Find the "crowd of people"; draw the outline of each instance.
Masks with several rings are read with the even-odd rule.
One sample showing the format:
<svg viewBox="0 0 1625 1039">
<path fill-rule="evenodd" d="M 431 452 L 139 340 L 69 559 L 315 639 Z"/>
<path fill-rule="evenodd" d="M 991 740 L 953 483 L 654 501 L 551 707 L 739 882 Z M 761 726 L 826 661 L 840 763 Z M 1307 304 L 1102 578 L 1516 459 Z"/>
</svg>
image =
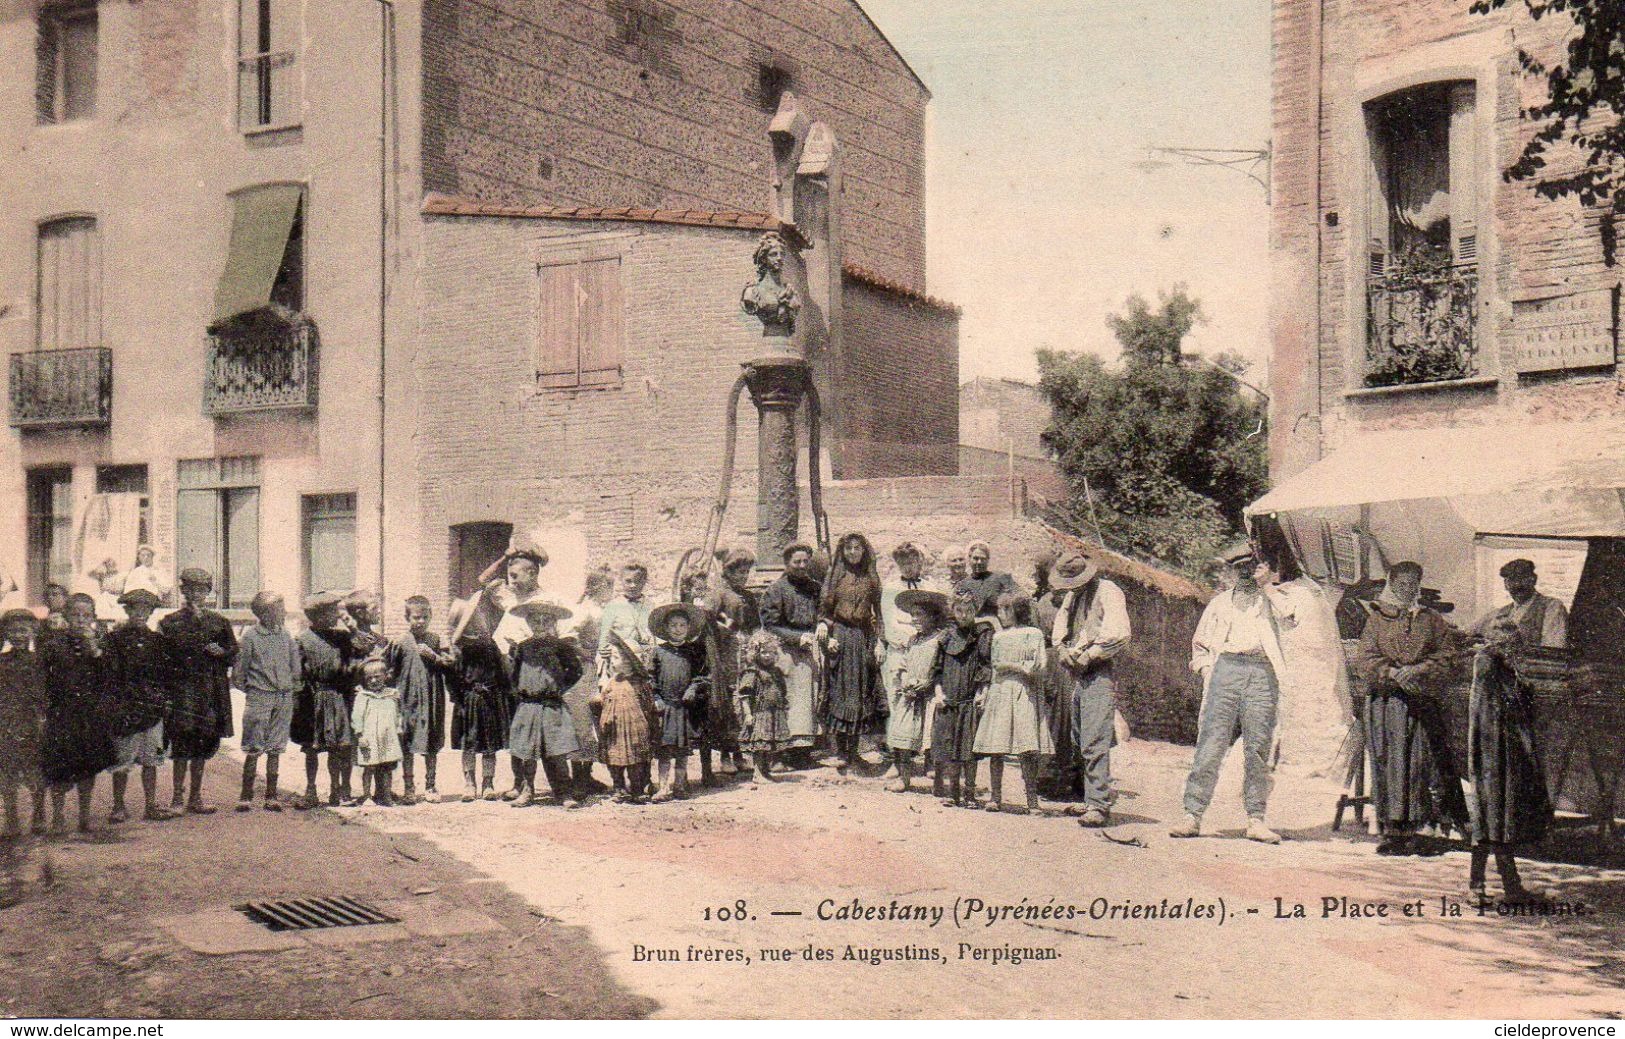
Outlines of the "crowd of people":
<svg viewBox="0 0 1625 1039">
<path fill-rule="evenodd" d="M 830 767 L 842 774 L 887 775 L 887 789 L 906 794 L 922 781 L 947 805 L 1006 813 L 1067 812 L 1089 828 L 1110 825 L 1117 660 L 1134 637 L 1125 593 L 1085 554 L 1068 554 L 1040 572 L 1036 597 L 995 567 L 986 542 L 942 551 L 942 576 L 927 574 L 927 552 L 909 542 L 892 549 L 895 576 L 883 581 L 873 545 L 851 532 L 824 562 L 809 544 L 788 546 L 779 576 L 759 594 L 747 585 L 758 560 L 737 550 L 684 580 L 677 602 L 652 603 L 644 565 L 592 571 L 578 602 L 555 602 L 538 583 L 549 556 L 541 545 L 517 544 L 492 565 L 437 632 L 428 598 L 406 598 L 401 633 L 386 638 L 367 593 L 320 592 L 304 600 L 305 630 L 289 632 L 283 598 L 265 590 L 251 601 L 255 623 L 238 632 L 210 606 L 212 575 L 193 567 L 179 574 L 180 606 L 153 624 L 160 594 L 140 581 L 117 596 L 122 618 L 110 626 L 91 595 L 48 588 L 44 616 L 14 608 L 0 617 L 0 775 L 7 837 L 21 833 L 20 793 L 33 797 L 32 832 L 66 832 L 67 794 L 77 792 L 78 828 L 88 830 L 95 781 L 111 772 L 113 825 L 129 819 L 128 778 L 139 769 L 145 820 L 215 812 L 202 796 L 205 766 L 233 730 L 232 689 L 242 692 L 240 811 L 296 809 L 316 808 L 325 758 L 328 806 L 440 801 L 436 762 L 448 739 L 462 766 L 461 799 L 576 807 L 601 797 L 642 804 L 688 797 L 693 782 L 775 782 L 782 768 Z M 1383 594 L 1366 608 L 1351 671 L 1362 694 L 1384 855 L 1422 853 L 1421 831 L 1442 817 L 1472 836 L 1472 887 L 1481 894 L 1488 857 L 1496 857 L 1507 897 L 1523 896 L 1511 849 L 1542 836 L 1551 814 L 1533 742 L 1532 708 L 1516 669 L 1518 648 L 1561 639 L 1561 604 L 1535 592 L 1533 565 L 1521 559 L 1502 571 L 1514 603 L 1484 620 L 1474 649 L 1419 599 L 1421 568 L 1412 562 L 1390 566 Z M 1243 541 L 1220 558 L 1230 578 L 1201 615 L 1190 663 L 1203 685 L 1199 735 L 1174 838 L 1198 837 L 1229 747 L 1242 740 L 1247 839 L 1280 843 L 1265 820 L 1284 665 L 1281 640 L 1297 609 L 1253 547 Z M 1462 794 L 1436 704 L 1438 686 L 1462 655 L 1472 654 L 1471 811 Z M 1044 808 L 1037 792 L 1040 761 L 1060 750 L 1078 774 L 1078 801 Z M 304 792 L 284 794 L 279 761 L 293 744 L 304 757 Z M 1005 799 L 1006 763 L 1018 766 L 1023 797 Z M 497 791 L 498 754 L 510 758 L 510 786 Z M 160 797 L 160 768 L 171 768 L 171 798 Z"/>
</svg>

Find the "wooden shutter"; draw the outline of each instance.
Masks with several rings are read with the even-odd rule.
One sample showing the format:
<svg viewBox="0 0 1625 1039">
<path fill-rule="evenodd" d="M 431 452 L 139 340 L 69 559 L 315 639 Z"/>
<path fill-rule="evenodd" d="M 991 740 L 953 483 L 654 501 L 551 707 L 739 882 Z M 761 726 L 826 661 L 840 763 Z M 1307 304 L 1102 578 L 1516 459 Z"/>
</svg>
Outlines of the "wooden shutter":
<svg viewBox="0 0 1625 1039">
<path fill-rule="evenodd" d="M 621 260 L 618 256 L 580 263 L 577 298 L 580 306 L 578 326 L 580 335 L 580 383 L 585 386 L 617 385 L 621 378 L 624 311 L 621 277 Z"/>
<path fill-rule="evenodd" d="M 1368 246 L 1367 251 L 1367 274 L 1374 279 L 1381 279 L 1386 273 L 1391 233 L 1388 191 L 1389 169 L 1392 135 L 1386 107 L 1379 105 L 1367 109 L 1367 135 L 1370 157 L 1368 176 L 1367 209 Z"/>
<path fill-rule="evenodd" d="M 538 263 L 538 323 L 534 357 L 538 389 L 616 386 L 621 382 L 624 348 L 624 295 L 620 246 L 562 249 Z"/>
<path fill-rule="evenodd" d="M 97 225 L 94 218 L 76 218 L 55 221 L 40 227 L 37 250 L 38 278 L 37 284 L 38 304 L 37 344 L 43 350 L 97 347 L 101 345 L 101 253 Z"/>
<path fill-rule="evenodd" d="M 1478 182 L 1479 169 L 1476 106 L 1476 85 L 1471 82 L 1452 83 L 1449 89 L 1449 181 L 1452 245 L 1455 262 L 1459 265 L 1473 265 L 1477 262 Z"/>
</svg>

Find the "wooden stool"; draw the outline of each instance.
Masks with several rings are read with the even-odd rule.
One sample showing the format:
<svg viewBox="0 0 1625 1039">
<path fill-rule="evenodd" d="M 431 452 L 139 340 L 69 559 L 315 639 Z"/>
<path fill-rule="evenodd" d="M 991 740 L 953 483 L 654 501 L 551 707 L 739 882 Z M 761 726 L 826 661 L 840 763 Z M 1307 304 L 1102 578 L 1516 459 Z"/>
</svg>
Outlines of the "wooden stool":
<svg viewBox="0 0 1625 1039">
<path fill-rule="evenodd" d="M 1371 803 L 1371 798 L 1366 792 L 1367 748 L 1363 727 L 1356 721 L 1351 723 L 1345 742 L 1353 744 L 1345 779 L 1344 789 L 1336 804 L 1332 829 L 1335 833 L 1340 830 L 1345 811 L 1352 808 L 1356 824 L 1365 824 L 1365 810 Z"/>
</svg>

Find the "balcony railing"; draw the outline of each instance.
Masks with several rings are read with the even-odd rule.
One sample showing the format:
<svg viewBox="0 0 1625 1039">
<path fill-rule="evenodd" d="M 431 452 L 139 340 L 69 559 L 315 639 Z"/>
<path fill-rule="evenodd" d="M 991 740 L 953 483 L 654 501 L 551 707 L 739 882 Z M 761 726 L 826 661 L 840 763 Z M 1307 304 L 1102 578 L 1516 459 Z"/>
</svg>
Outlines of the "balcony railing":
<svg viewBox="0 0 1625 1039">
<path fill-rule="evenodd" d="M 211 328 L 204 393 L 204 410 L 210 417 L 288 409 L 311 409 L 317 406 L 317 360 L 319 339 L 315 324 L 301 315 L 278 308 L 267 308 L 231 319 Z"/>
<path fill-rule="evenodd" d="M 279 52 L 242 58 L 239 62 L 239 127 L 243 132 L 293 126 L 300 123 L 300 86 L 295 52 Z"/>
<path fill-rule="evenodd" d="M 1366 386 L 1377 387 L 1466 379 L 1478 374 L 1476 326 L 1478 273 L 1475 266 L 1439 264 L 1402 268 L 1383 275 L 1373 274 L 1367 288 Z"/>
<path fill-rule="evenodd" d="M 112 402 L 112 351 L 102 347 L 17 353 L 11 355 L 9 388 L 10 424 L 19 429 L 106 425 L 110 421 Z"/>
</svg>

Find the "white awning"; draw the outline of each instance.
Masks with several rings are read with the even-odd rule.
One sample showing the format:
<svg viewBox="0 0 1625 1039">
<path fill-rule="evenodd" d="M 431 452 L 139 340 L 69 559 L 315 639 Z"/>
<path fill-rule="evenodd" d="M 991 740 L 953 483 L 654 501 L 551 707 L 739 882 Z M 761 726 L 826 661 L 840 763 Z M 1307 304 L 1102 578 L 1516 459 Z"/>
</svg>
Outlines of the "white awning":
<svg viewBox="0 0 1625 1039">
<path fill-rule="evenodd" d="M 1625 489 L 1625 420 L 1612 420 L 1540 425 L 1503 424 L 1439 429 L 1391 430 L 1359 434 L 1325 458 L 1281 483 L 1246 509 L 1249 516 L 1433 498 L 1473 499 L 1483 508 L 1488 496 L 1507 496 L 1508 506 L 1521 499 L 1541 510 L 1536 502 L 1571 498 L 1571 492 L 1585 492 L 1584 497 Z"/>
</svg>

